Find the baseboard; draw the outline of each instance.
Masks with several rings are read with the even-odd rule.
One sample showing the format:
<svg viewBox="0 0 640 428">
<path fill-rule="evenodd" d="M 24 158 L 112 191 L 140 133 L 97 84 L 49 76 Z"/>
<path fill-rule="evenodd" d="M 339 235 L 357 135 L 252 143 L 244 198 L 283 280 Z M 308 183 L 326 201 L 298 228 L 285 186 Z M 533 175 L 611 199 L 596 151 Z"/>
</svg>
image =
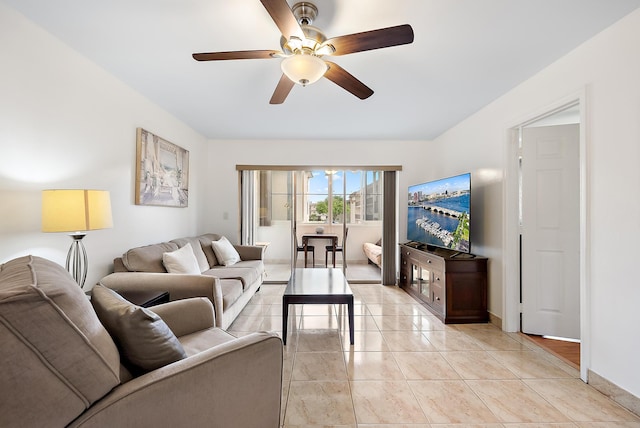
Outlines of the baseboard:
<svg viewBox="0 0 640 428">
<path fill-rule="evenodd" d="M 592 386 L 597 390 L 636 415 L 640 417 L 640 398 L 639 398 L 609 381 L 591 370 L 588 370 L 588 384 Z"/>
<path fill-rule="evenodd" d="M 502 329 L 502 318 L 501 318 L 494 314 L 490 312 L 489 313 L 489 323 L 494 325 L 501 329 Z"/>
</svg>

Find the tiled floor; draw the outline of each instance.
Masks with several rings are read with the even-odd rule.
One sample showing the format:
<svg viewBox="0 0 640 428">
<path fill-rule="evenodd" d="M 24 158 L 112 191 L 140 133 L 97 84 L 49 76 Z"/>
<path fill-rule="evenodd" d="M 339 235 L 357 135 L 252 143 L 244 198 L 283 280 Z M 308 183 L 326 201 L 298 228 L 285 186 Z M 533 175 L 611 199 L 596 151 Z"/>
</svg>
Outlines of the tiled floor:
<svg viewBox="0 0 640 428">
<path fill-rule="evenodd" d="M 520 428 L 640 428 L 640 419 L 581 381 L 577 371 L 517 334 L 506 334 L 489 324 L 444 325 L 400 289 L 376 284 L 352 284 L 355 300 L 355 345 L 349 346 L 346 307 L 330 305 L 298 305 L 290 314 L 289 337 L 285 348 L 281 422 L 285 428 L 309 427 Z M 282 296 L 285 284 L 264 284 L 229 330 L 237 335 L 259 330 L 281 331 Z"/>
<path fill-rule="evenodd" d="M 381 271 L 379 267 L 375 265 L 362 262 L 358 263 L 349 263 L 346 272 L 346 278 L 351 283 L 380 283 L 381 279 Z M 265 264 L 266 274 L 265 282 L 270 283 L 286 283 L 291 275 L 290 265 L 281 263 L 267 263 Z M 303 263 L 299 259 L 297 267 L 303 267 Z M 316 267 L 324 268 L 324 264 L 316 264 Z M 341 268 L 339 262 L 336 268 Z"/>
</svg>

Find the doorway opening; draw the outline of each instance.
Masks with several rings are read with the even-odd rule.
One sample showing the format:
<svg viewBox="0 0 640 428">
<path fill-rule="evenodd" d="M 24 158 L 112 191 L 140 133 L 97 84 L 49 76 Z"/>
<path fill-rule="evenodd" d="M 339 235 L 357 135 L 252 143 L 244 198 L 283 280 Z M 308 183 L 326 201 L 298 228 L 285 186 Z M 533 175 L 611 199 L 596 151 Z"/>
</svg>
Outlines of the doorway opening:
<svg viewBox="0 0 640 428">
<path fill-rule="evenodd" d="M 547 351 L 575 369 L 580 369 L 580 341 L 567 340 L 567 338 L 558 338 L 522 333 L 526 338 Z"/>
<path fill-rule="evenodd" d="M 396 167 L 248 166 L 239 166 L 241 186 L 241 242 L 265 245 L 266 282 L 287 283 L 293 268 L 317 268 L 334 267 L 342 270 L 349 281 L 355 283 L 383 283 L 385 265 L 370 264 L 364 250 L 364 243 L 378 243 L 383 240 L 385 245 L 395 246 L 395 234 L 390 238 L 383 239 L 385 232 L 385 204 L 390 204 L 395 210 L 396 202 L 395 192 L 389 193 L 383 185 L 391 174 L 395 179 Z M 388 219 L 391 223 L 395 232 L 395 219 Z M 395 263 L 389 268 L 395 271 Z"/>
<path fill-rule="evenodd" d="M 507 331 L 519 331 L 553 354 L 574 362 L 577 354 L 582 381 L 586 381 L 587 368 L 588 318 L 586 260 L 586 142 L 584 130 L 584 93 L 580 93 L 511 128 L 508 157 L 505 203 L 505 272 L 503 329 Z M 564 344 L 557 337 L 574 339 Z M 563 357 L 564 348 L 570 353 Z"/>
</svg>

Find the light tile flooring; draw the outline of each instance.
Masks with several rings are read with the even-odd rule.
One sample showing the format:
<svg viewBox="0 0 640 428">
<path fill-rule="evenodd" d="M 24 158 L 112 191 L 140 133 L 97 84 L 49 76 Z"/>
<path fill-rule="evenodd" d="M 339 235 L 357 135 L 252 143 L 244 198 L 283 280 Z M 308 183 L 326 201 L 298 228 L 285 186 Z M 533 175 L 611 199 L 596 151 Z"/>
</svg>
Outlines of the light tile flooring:
<svg viewBox="0 0 640 428">
<path fill-rule="evenodd" d="M 347 279 L 351 283 L 381 283 L 381 271 L 379 267 L 375 265 L 363 262 L 359 263 L 353 262 L 348 264 L 345 274 Z M 281 263 L 271 263 L 267 262 L 265 265 L 266 275 L 265 282 L 270 283 L 286 283 L 290 277 L 291 273 L 290 265 Z M 298 267 L 302 268 L 304 266 L 302 260 L 298 260 Z M 316 267 L 324 268 L 324 264 L 316 264 Z M 342 268 L 338 262 L 337 268 Z"/>
<path fill-rule="evenodd" d="M 346 306 L 324 305 L 297 305 L 290 312 L 289 337 L 285 348 L 281 423 L 284 428 L 308 427 L 519 428 L 639 428 L 640 419 L 581 381 L 577 371 L 517 334 L 507 334 L 490 324 L 444 325 L 399 288 L 372 284 L 352 284 L 355 300 L 355 345 L 349 346 Z M 231 326 L 230 331 L 239 336 L 253 331 L 268 330 L 281 331 L 282 297 L 285 284 L 265 284 Z"/>
</svg>

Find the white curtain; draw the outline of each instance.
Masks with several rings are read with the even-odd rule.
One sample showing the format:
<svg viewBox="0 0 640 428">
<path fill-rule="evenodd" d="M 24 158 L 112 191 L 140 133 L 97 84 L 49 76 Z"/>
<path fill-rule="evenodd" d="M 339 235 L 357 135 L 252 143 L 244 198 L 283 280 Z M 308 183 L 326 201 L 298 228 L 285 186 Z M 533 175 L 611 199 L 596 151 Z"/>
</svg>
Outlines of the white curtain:
<svg viewBox="0 0 640 428">
<path fill-rule="evenodd" d="M 255 241 L 256 227 L 257 222 L 256 213 L 257 200 L 256 187 L 256 176 L 255 171 L 249 170 L 243 170 L 241 173 L 241 196 L 241 245 L 254 245 Z"/>
</svg>

